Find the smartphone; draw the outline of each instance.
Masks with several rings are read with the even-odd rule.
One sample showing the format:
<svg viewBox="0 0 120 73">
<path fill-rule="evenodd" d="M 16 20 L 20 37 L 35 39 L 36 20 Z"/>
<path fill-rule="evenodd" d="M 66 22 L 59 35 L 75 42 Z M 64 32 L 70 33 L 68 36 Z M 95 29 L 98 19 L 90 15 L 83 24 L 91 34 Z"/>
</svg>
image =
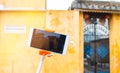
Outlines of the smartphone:
<svg viewBox="0 0 120 73">
<path fill-rule="evenodd" d="M 69 36 L 64 34 L 57 33 L 45 31 L 40 29 L 32 28 L 31 27 L 29 34 L 28 42 L 28 46 L 31 47 L 43 50 L 45 50 L 56 53 L 62 54 L 66 54 L 69 40 Z"/>
</svg>

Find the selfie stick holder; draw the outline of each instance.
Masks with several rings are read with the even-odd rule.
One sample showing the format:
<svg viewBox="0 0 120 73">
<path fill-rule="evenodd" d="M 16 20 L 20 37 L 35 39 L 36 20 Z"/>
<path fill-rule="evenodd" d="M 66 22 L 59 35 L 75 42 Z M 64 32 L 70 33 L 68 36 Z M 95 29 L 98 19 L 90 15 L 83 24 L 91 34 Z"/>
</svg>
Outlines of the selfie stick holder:
<svg viewBox="0 0 120 73">
<path fill-rule="evenodd" d="M 52 56 L 50 52 L 48 51 L 47 51 L 41 50 L 43 51 L 39 51 L 39 55 L 41 55 L 42 56 L 39 63 L 36 73 L 40 73 L 42 67 L 45 57 L 45 56 L 50 57 Z"/>
<path fill-rule="evenodd" d="M 41 55 L 42 56 L 39 63 L 37 70 L 37 72 L 35 73 L 40 73 L 42 66 L 44 62 L 45 56 L 50 57 L 52 56 L 51 52 L 43 50 L 41 50 L 40 52 L 39 50 L 39 55 Z M 56 32 L 53 30 L 45 29 L 45 31 L 52 32 Z"/>
</svg>

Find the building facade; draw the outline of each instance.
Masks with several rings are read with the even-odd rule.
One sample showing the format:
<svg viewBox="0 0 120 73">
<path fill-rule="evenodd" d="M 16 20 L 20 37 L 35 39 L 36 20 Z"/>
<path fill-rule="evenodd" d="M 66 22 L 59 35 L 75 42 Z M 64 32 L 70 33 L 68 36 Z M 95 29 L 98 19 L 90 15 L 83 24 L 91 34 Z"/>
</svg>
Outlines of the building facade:
<svg viewBox="0 0 120 73">
<path fill-rule="evenodd" d="M 0 73 L 35 73 L 37 69 L 41 56 L 39 54 L 39 49 L 29 48 L 27 45 L 28 36 L 30 27 L 31 28 L 37 28 L 45 30 L 47 29 L 54 30 L 60 33 L 67 34 L 71 37 L 70 38 L 68 49 L 66 55 L 55 54 L 51 57 L 46 57 L 44 63 L 42 67 L 41 73 L 84 73 L 85 71 L 92 72 L 102 71 L 101 72 L 107 71 L 107 73 L 119 73 L 120 71 L 120 60 L 120 47 L 119 42 L 120 38 L 119 30 L 120 32 L 120 17 L 119 10 L 111 10 L 107 11 L 103 9 L 95 10 L 97 9 L 90 9 L 80 8 L 82 9 L 75 7 L 78 5 L 71 4 L 73 5 L 72 10 L 66 10 L 68 11 L 60 10 L 42 10 L 45 9 L 45 1 L 43 0 L 38 0 L 40 1 L 34 0 L 29 1 L 27 0 L 23 1 L 23 6 L 20 0 L 14 0 L 14 3 L 9 0 L 1 0 L 0 2 L 1 6 L 0 13 L 0 61 Z M 101 26 L 104 22 L 105 26 Z M 116 9 L 120 9 L 118 7 L 118 5 Z M 22 28 L 23 29 L 18 29 L 18 28 Z M 89 21 L 89 17 L 90 15 L 90 19 Z M 31 8 L 33 7 L 34 9 Z M 24 9 L 27 8 L 29 9 Z M 102 22 L 101 24 L 99 23 Z M 89 24 L 91 25 L 86 25 Z"/>
</svg>

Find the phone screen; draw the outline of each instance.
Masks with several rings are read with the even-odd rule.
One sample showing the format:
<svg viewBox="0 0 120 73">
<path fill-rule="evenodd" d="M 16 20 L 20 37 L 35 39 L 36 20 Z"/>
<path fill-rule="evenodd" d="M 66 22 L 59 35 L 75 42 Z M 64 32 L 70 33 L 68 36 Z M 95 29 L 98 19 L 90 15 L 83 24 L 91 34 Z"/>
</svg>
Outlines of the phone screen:
<svg viewBox="0 0 120 73">
<path fill-rule="evenodd" d="M 68 35 L 56 33 L 48 32 L 43 30 L 37 29 L 33 29 L 33 27 L 30 31 L 29 40 L 29 46 L 32 47 L 45 50 L 57 53 L 61 54 L 65 54 L 67 50 L 68 42 Z"/>
</svg>

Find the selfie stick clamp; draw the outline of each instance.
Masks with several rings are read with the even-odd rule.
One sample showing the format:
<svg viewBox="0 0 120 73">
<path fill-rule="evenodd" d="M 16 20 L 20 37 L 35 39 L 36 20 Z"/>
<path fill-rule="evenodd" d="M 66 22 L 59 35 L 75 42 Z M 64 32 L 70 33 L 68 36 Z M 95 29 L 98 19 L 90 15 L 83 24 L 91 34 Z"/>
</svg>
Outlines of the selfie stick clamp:
<svg viewBox="0 0 120 73">
<path fill-rule="evenodd" d="M 48 51 L 47 51 L 41 50 L 43 51 L 39 51 L 39 55 L 41 55 L 42 56 L 39 63 L 37 70 L 37 72 L 35 73 L 40 73 L 42 67 L 45 57 L 45 56 L 50 57 L 52 56 L 50 52 Z"/>
</svg>

